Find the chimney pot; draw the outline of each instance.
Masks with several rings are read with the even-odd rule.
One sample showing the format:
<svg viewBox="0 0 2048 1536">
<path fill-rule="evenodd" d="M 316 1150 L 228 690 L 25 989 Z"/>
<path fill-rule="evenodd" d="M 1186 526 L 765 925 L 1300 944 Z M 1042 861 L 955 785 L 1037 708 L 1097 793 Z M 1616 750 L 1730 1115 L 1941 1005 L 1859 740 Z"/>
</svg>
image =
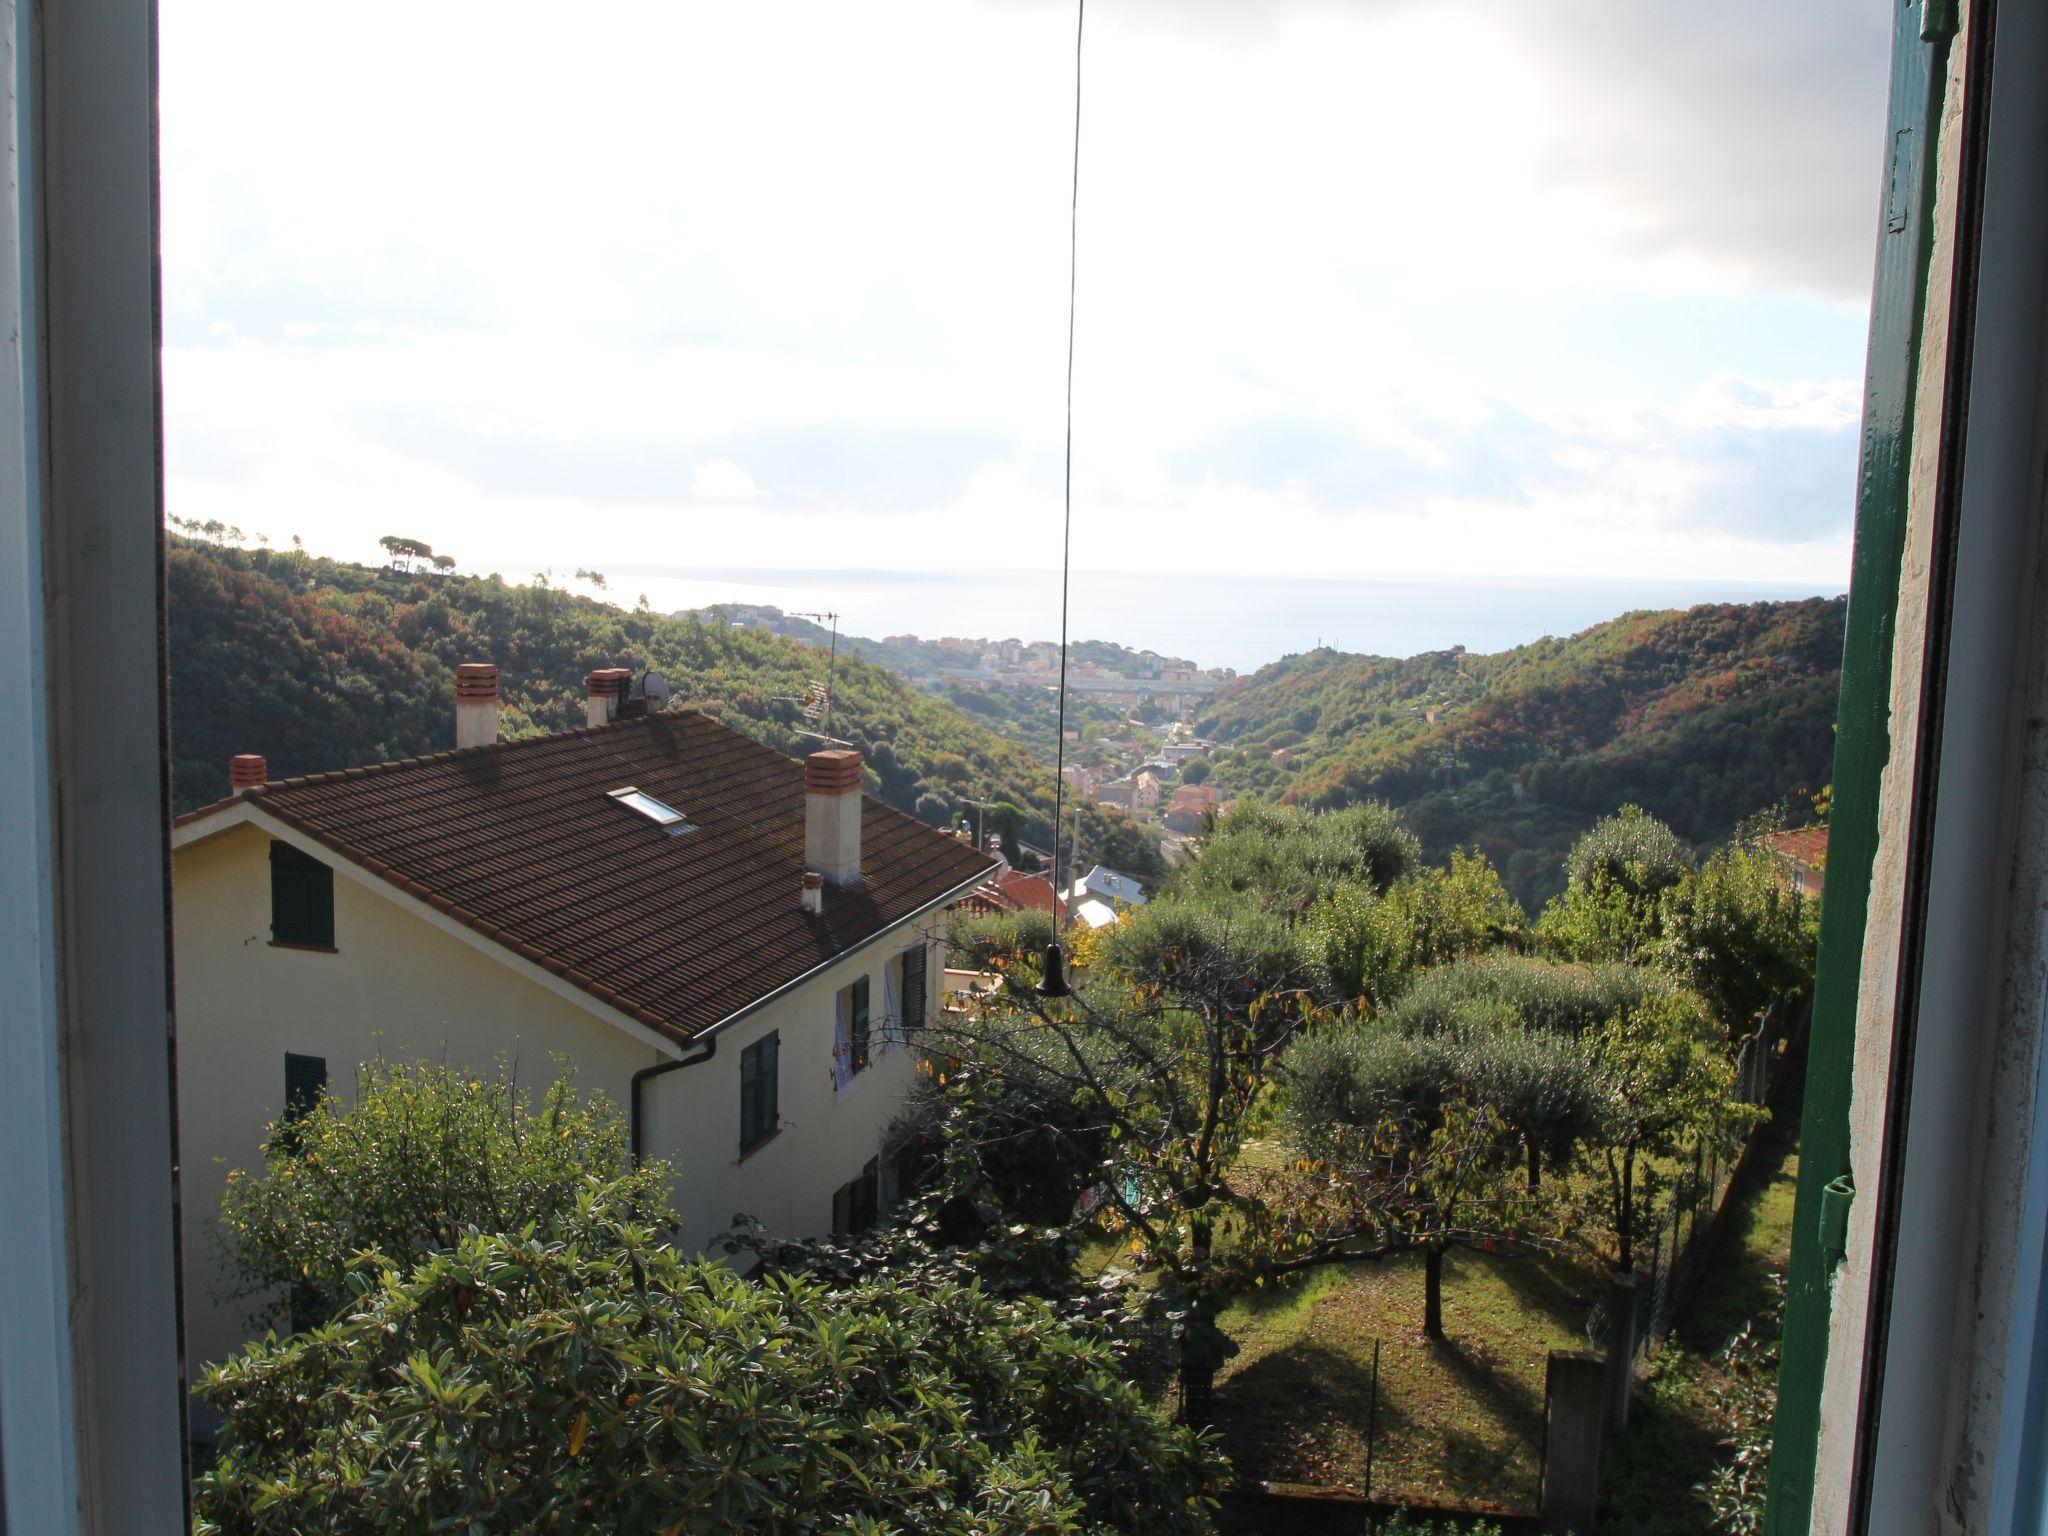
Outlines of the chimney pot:
<svg viewBox="0 0 2048 1536">
<path fill-rule="evenodd" d="M 238 797 L 252 789 L 260 787 L 267 782 L 267 763 L 263 756 L 252 754 L 239 754 L 232 757 L 230 763 L 231 795 Z"/>
<path fill-rule="evenodd" d="M 461 663 L 457 668 L 455 685 L 456 705 L 456 745 L 458 749 L 496 744 L 499 725 L 499 694 L 498 669 L 491 663 Z"/>
<path fill-rule="evenodd" d="M 617 718 L 630 691 L 632 676 L 632 669 L 615 667 L 594 670 L 586 676 L 586 724 L 593 727 L 606 724 Z"/>
<path fill-rule="evenodd" d="M 857 750 L 829 749 L 810 754 L 805 763 L 806 816 L 805 833 L 805 868 L 838 885 L 846 885 L 860 877 L 862 798 L 862 756 Z"/>
<path fill-rule="evenodd" d="M 821 914 L 823 909 L 823 894 L 824 878 L 822 874 L 806 870 L 802 877 L 800 904 L 803 911 L 813 914 Z"/>
</svg>

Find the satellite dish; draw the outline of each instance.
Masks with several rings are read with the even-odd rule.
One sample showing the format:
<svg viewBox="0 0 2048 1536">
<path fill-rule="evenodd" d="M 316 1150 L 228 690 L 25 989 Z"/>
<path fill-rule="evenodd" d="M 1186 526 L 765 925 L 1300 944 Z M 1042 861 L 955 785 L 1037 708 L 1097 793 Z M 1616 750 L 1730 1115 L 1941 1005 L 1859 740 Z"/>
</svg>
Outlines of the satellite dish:
<svg viewBox="0 0 2048 1536">
<path fill-rule="evenodd" d="M 658 672 L 649 670 L 641 680 L 640 691 L 650 713 L 660 712 L 669 702 L 671 695 L 670 686 Z"/>
</svg>

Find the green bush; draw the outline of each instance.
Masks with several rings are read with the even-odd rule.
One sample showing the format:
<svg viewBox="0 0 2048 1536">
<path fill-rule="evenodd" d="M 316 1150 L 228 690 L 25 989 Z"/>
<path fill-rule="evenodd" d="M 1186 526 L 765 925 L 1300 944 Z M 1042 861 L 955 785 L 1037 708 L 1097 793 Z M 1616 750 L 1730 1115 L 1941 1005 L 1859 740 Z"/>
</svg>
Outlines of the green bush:
<svg viewBox="0 0 2048 1536">
<path fill-rule="evenodd" d="M 557 1079 L 530 1105 L 508 1073 L 474 1077 L 442 1064 L 375 1061 L 360 1066 L 352 1105 L 330 1097 L 276 1128 L 264 1150 L 262 1177 L 230 1171 L 219 1218 L 224 1298 L 249 1301 L 251 1327 L 298 1326 L 331 1316 L 349 1299 L 348 1266 L 365 1249 L 406 1264 L 455 1244 L 470 1230 L 505 1231 L 530 1226 L 544 1236 L 604 1237 L 605 1227 L 590 1228 L 588 1211 L 634 1211 L 643 1222 L 672 1222 L 666 1194 L 673 1174 L 660 1162 L 629 1171 L 624 1127 L 616 1108 L 602 1095 L 579 1097 L 570 1078 Z M 585 1197 L 595 1188 L 605 1197 L 593 1206 Z"/>
<path fill-rule="evenodd" d="M 1477 1026 L 1506 1022 L 1537 1032 L 1578 1035 L 1653 997 L 1677 991 L 1680 984 L 1654 969 L 1622 965 L 1568 965 L 1512 954 L 1493 954 L 1470 959 L 1426 972 L 1384 1012 L 1390 1025 L 1405 1032 L 1468 1031 Z"/>
<path fill-rule="evenodd" d="M 1362 883 L 1382 892 L 1416 867 L 1420 856 L 1417 841 L 1391 808 L 1372 801 L 1329 813 L 1246 800 L 1222 816 L 1203 844 L 1201 855 L 1182 875 L 1182 885 L 1192 893 L 1240 895 L 1251 892 L 1278 909 L 1297 913 L 1338 886 Z"/>
<path fill-rule="evenodd" d="M 1415 974 L 1429 967 L 1522 939 L 1525 917 L 1484 855 L 1453 851 L 1448 868 L 1422 867 L 1396 881 L 1382 896 L 1364 884 L 1341 886 L 1314 905 L 1308 917 L 1332 993 L 1341 1000 L 1363 999 L 1378 1006 L 1400 991 Z"/>
<path fill-rule="evenodd" d="M 253 1347 L 206 1375 L 198 1392 L 225 1415 L 219 1458 L 195 1485 L 196 1536 L 426 1536 L 430 1533 L 624 1531 L 666 1536 L 815 1531 L 990 1536 L 1118 1531 L 1175 1535 L 1207 1532 L 1221 1465 L 1205 1444 L 1145 1402 L 1104 1347 L 1036 1301 L 997 1298 L 972 1285 L 879 1282 L 836 1294 L 802 1277 L 746 1282 L 716 1263 L 687 1261 L 626 1225 L 609 1247 L 479 1234 L 406 1270 L 380 1263 L 355 1271 L 356 1307 L 344 1318 L 308 1333 Z"/>
</svg>

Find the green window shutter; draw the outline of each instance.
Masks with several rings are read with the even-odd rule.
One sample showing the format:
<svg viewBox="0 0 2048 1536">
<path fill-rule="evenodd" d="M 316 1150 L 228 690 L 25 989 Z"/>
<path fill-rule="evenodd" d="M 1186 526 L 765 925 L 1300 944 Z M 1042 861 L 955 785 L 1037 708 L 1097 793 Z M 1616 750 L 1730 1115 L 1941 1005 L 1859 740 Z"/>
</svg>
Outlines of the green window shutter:
<svg viewBox="0 0 2048 1536">
<path fill-rule="evenodd" d="M 285 1101 L 284 1114 L 287 1119 L 295 1119 L 309 1112 L 326 1091 L 329 1079 L 326 1058 L 287 1052 L 285 1056 Z"/>
<path fill-rule="evenodd" d="M 740 1143 L 743 1150 L 759 1141 L 759 1098 L 760 1058 L 758 1046 L 749 1046 L 742 1052 L 740 1076 L 741 1118 Z"/>
<path fill-rule="evenodd" d="M 333 873 L 330 867 L 280 840 L 270 843 L 272 938 L 275 943 L 323 948 L 334 948 Z"/>
<path fill-rule="evenodd" d="M 772 1032 L 743 1050 L 741 1060 L 741 1151 L 746 1151 L 766 1140 L 778 1127 L 778 1081 L 779 1035 Z"/>
<path fill-rule="evenodd" d="M 926 946 L 921 942 L 902 955 L 902 999 L 903 1021 L 906 1029 L 922 1027 L 926 1021 Z"/>
<path fill-rule="evenodd" d="M 763 1135 L 771 1134 L 779 1127 L 779 1032 L 770 1032 L 761 1043 L 765 1049 L 763 1099 L 764 1103 Z"/>
<path fill-rule="evenodd" d="M 850 1024 L 849 1030 L 852 1053 L 852 1069 L 856 1072 L 869 1065 L 870 992 L 870 979 L 864 976 L 852 983 L 849 1013 Z"/>
</svg>

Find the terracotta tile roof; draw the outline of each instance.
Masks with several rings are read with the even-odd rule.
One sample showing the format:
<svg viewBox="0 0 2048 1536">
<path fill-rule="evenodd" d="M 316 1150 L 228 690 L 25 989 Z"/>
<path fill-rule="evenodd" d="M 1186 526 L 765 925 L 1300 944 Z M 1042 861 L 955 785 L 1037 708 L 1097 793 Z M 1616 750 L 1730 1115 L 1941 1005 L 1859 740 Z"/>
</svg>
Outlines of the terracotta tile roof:
<svg viewBox="0 0 2048 1536">
<path fill-rule="evenodd" d="M 1056 897 L 1050 880 L 1043 876 L 1013 870 L 998 878 L 994 883 L 1001 896 L 1015 909 L 1053 912 L 1063 919 L 1065 903 Z"/>
<path fill-rule="evenodd" d="M 804 765 L 690 710 L 650 718 L 267 784 L 246 797 L 255 807 L 650 1027 L 684 1041 L 986 873 L 994 863 L 973 848 L 871 798 L 862 801 L 862 879 L 849 887 L 828 887 L 822 916 L 799 910 L 805 822 Z M 606 795 L 630 784 L 681 813 L 697 829 L 675 836 Z M 179 818 L 180 826 L 232 807 L 232 799 Z"/>
<path fill-rule="evenodd" d="M 1779 853 L 1809 867 L 1818 866 L 1824 861 L 1828 845 L 1828 829 L 1825 825 L 1777 832 L 1765 837 L 1766 844 Z"/>
</svg>

